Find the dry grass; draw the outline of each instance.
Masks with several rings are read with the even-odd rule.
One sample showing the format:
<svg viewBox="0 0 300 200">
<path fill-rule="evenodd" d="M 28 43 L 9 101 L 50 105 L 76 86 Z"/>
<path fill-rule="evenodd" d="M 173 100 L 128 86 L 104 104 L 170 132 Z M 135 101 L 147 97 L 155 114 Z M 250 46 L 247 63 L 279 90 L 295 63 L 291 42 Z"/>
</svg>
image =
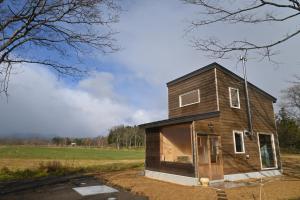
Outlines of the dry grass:
<svg viewBox="0 0 300 200">
<path fill-rule="evenodd" d="M 30 169 L 34 169 L 38 167 L 40 163 L 45 162 L 52 161 L 48 159 L 29 159 L 7 158 L 3 158 L 1 159 L 0 160 L 0 170 L 2 167 L 6 167 L 11 170 L 19 170 Z M 59 160 L 59 159 L 55 161 L 59 161 L 62 165 L 66 166 L 79 167 L 88 167 L 105 165 L 119 163 L 142 163 L 145 161 L 140 159 L 138 160 Z"/>
</svg>

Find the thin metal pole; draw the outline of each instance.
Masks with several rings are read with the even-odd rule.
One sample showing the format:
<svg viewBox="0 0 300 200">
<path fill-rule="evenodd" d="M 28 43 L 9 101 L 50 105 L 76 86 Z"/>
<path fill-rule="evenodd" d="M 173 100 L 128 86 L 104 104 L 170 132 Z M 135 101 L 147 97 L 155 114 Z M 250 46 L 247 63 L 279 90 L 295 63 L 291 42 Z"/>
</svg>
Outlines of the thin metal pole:
<svg viewBox="0 0 300 200">
<path fill-rule="evenodd" d="M 247 107 L 248 122 L 249 130 L 251 134 L 252 136 L 253 134 L 253 128 L 252 119 L 250 103 L 248 89 L 247 75 L 246 66 L 246 62 L 247 60 L 245 56 L 243 56 L 239 59 L 242 61 L 243 65 L 243 69 L 244 81 L 246 97 Z"/>
</svg>

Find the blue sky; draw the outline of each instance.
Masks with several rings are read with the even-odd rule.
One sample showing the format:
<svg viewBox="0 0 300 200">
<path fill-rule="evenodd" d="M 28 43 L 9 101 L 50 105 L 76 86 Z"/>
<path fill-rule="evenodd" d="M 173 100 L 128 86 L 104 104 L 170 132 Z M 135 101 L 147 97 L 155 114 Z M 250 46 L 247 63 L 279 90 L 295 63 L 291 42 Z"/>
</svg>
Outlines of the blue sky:
<svg viewBox="0 0 300 200">
<path fill-rule="evenodd" d="M 94 50 L 91 54 L 83 56 L 83 64 L 91 69 L 90 76 L 75 80 L 66 78 L 59 78 L 52 72 L 43 67 L 35 65 L 28 65 L 16 66 L 17 73 L 11 77 L 8 104 L 5 97 L 0 98 L 0 135 L 24 134 L 74 136 L 94 136 L 106 134 L 110 127 L 120 124 L 137 124 L 167 118 L 167 93 L 166 82 L 216 61 L 241 76 L 242 71 L 241 64 L 236 65 L 238 59 L 224 60 L 209 59 L 205 54 L 194 49 L 190 41 L 193 37 L 201 37 L 216 36 L 225 41 L 247 38 L 257 41 L 272 41 L 288 31 L 292 31 L 296 25 L 295 21 L 287 24 L 267 24 L 255 28 L 244 26 L 225 26 L 220 24 L 186 33 L 190 20 L 198 18 L 197 7 L 184 4 L 180 1 L 172 0 L 161 1 L 157 0 L 132 0 L 123 2 L 123 7 L 125 11 L 121 14 L 119 23 L 113 25 L 113 29 L 120 33 L 116 35 L 117 43 L 122 49 L 116 53 L 104 55 Z M 278 48 L 280 54 L 273 58 L 282 63 L 278 66 L 266 61 L 260 62 L 254 59 L 256 55 L 249 55 L 247 64 L 249 81 L 266 91 L 280 99 L 280 91 L 289 85 L 295 74 L 300 75 L 299 38 L 297 37 Z M 45 56 L 56 56 L 50 53 Z"/>
</svg>

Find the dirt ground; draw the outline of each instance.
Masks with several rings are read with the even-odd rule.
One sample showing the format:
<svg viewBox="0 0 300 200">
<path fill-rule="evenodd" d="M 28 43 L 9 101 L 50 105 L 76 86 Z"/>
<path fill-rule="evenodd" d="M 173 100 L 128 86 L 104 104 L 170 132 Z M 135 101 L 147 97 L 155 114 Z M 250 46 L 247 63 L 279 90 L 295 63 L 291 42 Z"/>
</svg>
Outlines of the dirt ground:
<svg viewBox="0 0 300 200">
<path fill-rule="evenodd" d="M 112 184 L 117 185 L 138 194 L 144 195 L 148 197 L 152 200 L 164 200 L 168 199 L 177 200 L 184 200 L 218 199 L 216 188 L 199 186 L 193 187 L 183 186 L 174 184 L 151 179 L 143 176 L 141 171 L 135 170 L 128 171 L 108 173 L 99 176 L 104 178 Z M 261 184 L 260 180 L 250 180 L 246 182 L 253 184 L 250 186 L 245 186 L 227 189 L 222 189 L 226 194 L 228 199 L 248 200 L 259 199 L 269 200 L 282 199 L 300 200 L 300 155 L 283 155 L 283 166 L 285 175 L 277 177 L 263 179 Z"/>
</svg>

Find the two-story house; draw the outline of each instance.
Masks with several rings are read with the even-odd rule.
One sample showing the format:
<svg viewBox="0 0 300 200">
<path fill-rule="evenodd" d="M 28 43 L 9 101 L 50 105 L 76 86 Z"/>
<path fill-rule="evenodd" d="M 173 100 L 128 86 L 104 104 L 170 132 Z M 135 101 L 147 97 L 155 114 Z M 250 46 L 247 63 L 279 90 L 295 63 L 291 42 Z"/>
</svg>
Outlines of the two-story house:
<svg viewBox="0 0 300 200">
<path fill-rule="evenodd" d="M 253 131 L 249 131 L 249 120 L 247 110 L 247 102 L 245 91 L 244 79 L 216 63 L 213 63 L 167 83 L 168 91 L 168 103 L 169 119 L 140 125 L 146 131 L 146 144 L 145 175 L 149 177 L 185 185 L 197 185 L 200 178 L 207 178 L 211 181 L 224 180 L 235 180 L 280 175 L 281 168 L 278 143 L 273 106 L 277 99 L 248 81 L 248 90 Z"/>
</svg>

